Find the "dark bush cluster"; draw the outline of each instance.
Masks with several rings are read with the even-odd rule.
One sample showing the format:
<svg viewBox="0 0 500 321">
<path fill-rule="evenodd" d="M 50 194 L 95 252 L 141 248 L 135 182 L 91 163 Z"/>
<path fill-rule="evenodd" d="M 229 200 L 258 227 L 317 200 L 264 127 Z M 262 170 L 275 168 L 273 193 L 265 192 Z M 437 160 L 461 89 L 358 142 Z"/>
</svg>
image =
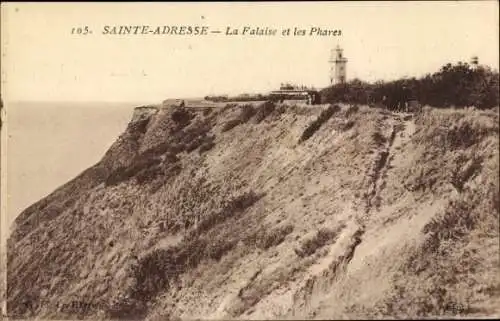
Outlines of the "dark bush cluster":
<svg viewBox="0 0 500 321">
<path fill-rule="evenodd" d="M 316 120 L 311 123 L 304 131 L 299 140 L 299 143 L 303 142 L 307 140 L 311 137 L 312 137 L 315 132 L 327 121 L 336 113 L 340 111 L 341 107 L 337 105 L 330 105 L 327 109 L 323 110 Z"/>
<path fill-rule="evenodd" d="M 323 102 L 330 103 L 343 102 L 353 104 L 360 104 L 374 106 L 382 106 L 391 110 L 399 110 L 409 101 L 417 101 L 422 105 L 429 105 L 435 107 L 459 107 L 474 106 L 482 109 L 491 108 L 499 105 L 499 73 L 484 66 L 474 66 L 460 62 L 454 65 L 450 64 L 445 65 L 437 72 L 418 79 L 416 78 L 404 79 L 388 82 L 365 83 L 357 79 L 344 84 L 340 84 L 324 89 L 321 93 Z"/>
<path fill-rule="evenodd" d="M 241 112 L 239 118 L 240 120 L 241 118 L 242 123 L 246 123 L 249 120 L 254 116 L 256 112 L 255 108 L 251 105 L 243 105 L 241 108 Z"/>
<path fill-rule="evenodd" d="M 200 146 L 199 149 L 199 153 L 201 154 L 212 149 L 215 145 L 214 138 L 213 136 L 209 136 Z"/>
<path fill-rule="evenodd" d="M 377 131 L 373 133 L 372 136 L 373 141 L 379 146 L 383 146 L 387 141 L 387 139 L 379 132 Z"/>
<path fill-rule="evenodd" d="M 143 158 L 134 162 L 132 166 L 126 167 L 119 167 L 109 175 L 105 182 L 106 186 L 113 186 L 119 184 L 119 183 L 130 179 L 134 177 L 140 173 L 146 171 L 151 171 L 152 167 L 156 169 L 161 162 L 161 158 Z"/>
<path fill-rule="evenodd" d="M 141 258 L 136 264 L 131 267 L 131 275 L 135 281 L 133 285 L 128 289 L 130 299 L 119 302 L 108 314 L 117 315 L 121 315 L 125 312 L 131 315 L 137 315 L 142 314 L 146 311 L 145 303 L 149 302 L 155 298 L 158 294 L 169 290 L 173 286 L 179 285 L 179 276 L 189 269 L 195 268 L 206 255 L 207 241 L 203 239 L 190 239 L 170 248 L 164 249 L 157 249 Z"/>
<path fill-rule="evenodd" d="M 456 191 L 462 192 L 466 183 L 481 171 L 482 167 L 483 160 L 478 156 L 473 157 L 470 163 L 466 163 L 467 159 L 462 155 L 459 156 L 456 162 L 456 167 L 452 174 L 451 180 L 451 184 L 458 190 Z"/>
<path fill-rule="evenodd" d="M 260 123 L 261 122 L 267 117 L 275 110 L 276 106 L 272 101 L 266 101 L 257 107 L 255 118 L 256 123 Z"/>
<path fill-rule="evenodd" d="M 257 232 L 250 235 L 244 239 L 244 243 L 248 246 L 254 246 L 263 250 L 266 250 L 272 247 L 276 246 L 280 244 L 285 240 L 286 236 L 292 232 L 294 228 L 293 225 L 288 224 L 288 225 L 278 227 L 270 230 L 266 229 L 262 229 Z"/>
<path fill-rule="evenodd" d="M 222 129 L 222 133 L 230 130 L 239 125 L 247 122 L 254 116 L 256 112 L 255 108 L 251 105 L 245 105 L 241 107 L 241 109 L 240 113 L 237 118 L 230 120 L 226 122 Z"/>
<path fill-rule="evenodd" d="M 223 238 L 217 238 L 212 242 L 208 243 L 205 249 L 204 253 L 204 257 L 209 258 L 213 260 L 219 261 L 224 255 L 230 251 L 235 247 L 237 243 L 236 239 L 231 240 Z"/>
<path fill-rule="evenodd" d="M 186 148 L 185 149 L 188 153 L 193 151 L 199 147 L 200 149 L 200 153 L 204 151 L 206 151 L 212 148 L 216 145 L 215 144 L 214 142 L 215 138 L 213 135 L 202 135 L 195 138 L 190 142 L 186 144 Z"/>
<path fill-rule="evenodd" d="M 446 131 L 446 135 L 445 139 L 448 147 L 451 147 L 455 149 L 466 149 L 477 143 L 486 136 L 488 129 L 480 127 L 475 129 L 469 122 L 460 122 L 457 124 L 453 125 L 450 129 Z"/>
<path fill-rule="evenodd" d="M 311 255 L 317 251 L 320 248 L 330 243 L 334 242 L 338 235 L 338 231 L 330 230 L 332 229 L 323 228 L 318 230 L 314 237 L 305 241 L 301 245 L 300 249 L 295 249 L 295 253 L 300 257 L 306 257 Z"/>
<path fill-rule="evenodd" d="M 226 122 L 222 128 L 222 132 L 224 132 L 228 131 L 241 124 L 242 123 L 240 119 L 236 118 L 237 119 L 233 119 Z"/>
<path fill-rule="evenodd" d="M 474 215 L 473 211 L 478 202 L 478 199 L 464 200 L 460 199 L 458 200 L 450 200 L 443 214 L 434 218 L 424 226 L 422 232 L 428 234 L 428 237 L 425 246 L 425 251 L 430 252 L 436 251 L 442 242 L 451 240 L 456 241 L 462 238 L 473 230 L 479 222 L 480 218 L 478 215 Z"/>
<path fill-rule="evenodd" d="M 174 122 L 178 124 L 180 128 L 187 126 L 190 122 L 195 116 L 186 109 L 184 108 L 177 108 L 177 109 L 173 111 L 171 117 Z"/>
<path fill-rule="evenodd" d="M 209 230 L 214 226 L 223 222 L 230 218 L 235 216 L 241 213 L 251 206 L 263 196 L 252 192 L 245 193 L 235 198 L 228 202 L 220 212 L 213 213 L 208 215 L 201 220 L 197 228 L 197 233 L 203 233 Z"/>
<path fill-rule="evenodd" d="M 149 124 L 150 118 L 146 118 L 134 122 L 130 124 L 130 126 L 129 131 L 133 133 L 138 133 L 143 134 L 146 132 L 148 124 Z"/>
</svg>

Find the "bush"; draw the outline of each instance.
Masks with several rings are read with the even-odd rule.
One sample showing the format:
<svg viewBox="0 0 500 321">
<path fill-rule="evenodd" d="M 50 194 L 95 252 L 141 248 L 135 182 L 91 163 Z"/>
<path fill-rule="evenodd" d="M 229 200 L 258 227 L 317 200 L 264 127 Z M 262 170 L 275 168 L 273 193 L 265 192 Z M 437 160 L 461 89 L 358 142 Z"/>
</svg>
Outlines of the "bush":
<svg viewBox="0 0 500 321">
<path fill-rule="evenodd" d="M 287 235 L 293 231 L 293 226 L 291 225 L 281 226 L 270 231 L 265 231 L 256 237 L 255 244 L 258 247 L 265 250 L 278 245 L 282 243 Z"/>
<path fill-rule="evenodd" d="M 460 155 L 456 162 L 456 167 L 452 174 L 451 180 L 451 184 L 458 190 L 456 191 L 462 192 L 465 184 L 476 175 L 479 173 L 482 168 L 483 161 L 480 157 L 474 156 L 468 163 L 466 156 Z"/>
<path fill-rule="evenodd" d="M 120 167 L 115 170 L 109 175 L 105 181 L 105 186 L 113 186 L 130 179 L 137 175 L 140 172 L 146 169 L 150 168 L 155 167 L 161 163 L 161 159 L 157 158 L 139 158 L 139 160 L 135 161 L 132 166 L 126 167 Z"/>
<path fill-rule="evenodd" d="M 354 128 L 355 122 L 352 120 L 348 120 L 347 122 L 343 123 L 340 127 L 340 128 L 342 131 L 346 131 L 352 128 L 353 126 Z"/>
<path fill-rule="evenodd" d="M 161 291 L 168 290 L 171 280 L 177 277 L 183 270 L 185 262 L 181 258 L 179 261 L 177 253 L 178 248 L 170 248 L 168 249 L 158 249 L 145 256 L 138 261 L 137 265 L 132 266 L 132 276 L 136 282 L 131 290 L 132 298 L 146 302 L 157 296 L 155 295 Z"/>
<path fill-rule="evenodd" d="M 377 145 L 380 146 L 384 145 L 387 141 L 387 139 L 379 132 L 377 131 L 372 134 L 372 138 Z"/>
<path fill-rule="evenodd" d="M 450 201 L 443 215 L 435 217 L 423 227 L 423 233 L 428 233 L 430 237 L 428 241 L 427 245 L 430 246 L 429 250 L 432 251 L 439 246 L 440 243 L 447 240 L 456 240 L 463 237 L 475 228 L 476 225 L 479 221 L 479 217 L 472 213 L 477 202 L 469 202 L 462 200 L 454 200 Z"/>
<path fill-rule="evenodd" d="M 219 238 L 209 243 L 205 249 L 204 256 L 205 257 L 218 261 L 227 253 L 235 247 L 237 243 L 237 240 L 232 240 L 230 241 L 223 238 Z"/>
<path fill-rule="evenodd" d="M 258 106 L 256 113 L 255 118 L 256 123 L 260 123 L 262 121 L 274 111 L 276 107 L 274 103 L 270 101 L 266 101 L 266 102 Z"/>
<path fill-rule="evenodd" d="M 214 138 L 212 136 L 211 139 L 206 141 L 200 146 L 199 151 L 200 154 L 210 150 L 215 146 Z"/>
<path fill-rule="evenodd" d="M 241 107 L 241 109 L 240 113 L 238 117 L 227 122 L 225 124 L 222 129 L 222 133 L 230 130 L 239 125 L 247 122 L 254 116 L 256 112 L 255 108 L 251 105 L 245 105 Z"/>
<path fill-rule="evenodd" d="M 206 232 L 214 226 L 223 222 L 230 218 L 235 216 L 243 212 L 261 198 L 262 196 L 250 191 L 239 196 L 235 198 L 228 202 L 220 212 L 213 213 L 208 215 L 202 220 L 200 222 L 197 228 L 196 233 L 200 234 Z"/>
<path fill-rule="evenodd" d="M 323 110 L 316 120 L 311 123 L 304 131 L 299 141 L 299 143 L 303 142 L 310 138 L 319 128 L 337 112 L 341 111 L 341 107 L 337 105 L 330 105 L 327 109 Z"/>
<path fill-rule="evenodd" d="M 251 105 L 245 105 L 241 107 L 241 112 L 239 116 L 239 120 L 240 119 L 242 123 L 246 123 L 249 120 L 254 116 L 256 112 L 255 108 Z"/>
<path fill-rule="evenodd" d="M 182 127 L 187 126 L 191 120 L 194 116 L 194 115 L 184 108 L 179 108 L 173 111 L 171 116 L 172 120 Z"/>
<path fill-rule="evenodd" d="M 225 124 L 222 128 L 222 132 L 224 132 L 228 131 L 241 124 L 242 123 L 240 119 L 232 119 L 225 123 Z"/>
<path fill-rule="evenodd" d="M 185 150 L 188 152 L 191 152 L 197 148 L 200 147 L 199 153 L 200 152 L 201 153 L 210 149 L 214 147 L 215 145 L 214 140 L 214 136 L 208 136 L 204 134 L 204 135 L 201 136 L 196 138 L 191 142 L 187 145 Z"/>
<path fill-rule="evenodd" d="M 150 167 L 146 166 L 138 171 L 137 173 L 133 175 L 136 179 L 138 184 L 144 184 L 152 181 L 156 179 L 161 173 L 160 167 L 156 163 L 152 162 Z"/>
<path fill-rule="evenodd" d="M 234 103 L 227 103 L 222 109 L 223 112 L 238 106 L 238 104 Z"/>
<path fill-rule="evenodd" d="M 129 131 L 130 132 L 135 134 L 135 133 L 139 134 L 143 134 L 146 132 L 148 124 L 149 124 L 150 120 L 150 118 L 146 118 L 134 122 L 130 124 Z"/>
<path fill-rule="evenodd" d="M 483 138 L 486 133 L 486 129 L 479 127 L 475 128 L 468 122 L 461 122 L 454 125 L 447 131 L 445 138 L 448 146 L 456 149 L 461 148 L 465 149 L 477 143 Z"/>
<path fill-rule="evenodd" d="M 316 234 L 313 238 L 307 240 L 301 244 L 301 248 L 295 250 L 296 254 L 300 257 L 306 257 L 311 255 L 317 251 L 320 248 L 331 242 L 335 241 L 338 235 L 338 232 L 327 228 L 323 228 L 318 230 Z"/>
</svg>

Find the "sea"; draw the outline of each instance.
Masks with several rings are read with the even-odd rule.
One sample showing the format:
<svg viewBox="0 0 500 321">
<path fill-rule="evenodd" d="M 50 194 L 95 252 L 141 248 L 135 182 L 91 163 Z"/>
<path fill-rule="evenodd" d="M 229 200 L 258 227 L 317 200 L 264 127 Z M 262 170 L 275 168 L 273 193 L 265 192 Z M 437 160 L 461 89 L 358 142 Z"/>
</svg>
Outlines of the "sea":
<svg viewBox="0 0 500 321">
<path fill-rule="evenodd" d="M 97 163 L 112 144 L 125 129 L 132 116 L 134 107 L 145 105 L 141 103 L 109 102 L 14 102 L 5 104 L 6 116 L 7 149 L 2 151 L 6 154 L 6 189 L 1 193 L 6 193 L 5 204 L 2 213 L 2 240 L 6 239 L 15 218 L 27 207 L 48 195 L 58 187 L 74 178 L 87 168 Z"/>
</svg>

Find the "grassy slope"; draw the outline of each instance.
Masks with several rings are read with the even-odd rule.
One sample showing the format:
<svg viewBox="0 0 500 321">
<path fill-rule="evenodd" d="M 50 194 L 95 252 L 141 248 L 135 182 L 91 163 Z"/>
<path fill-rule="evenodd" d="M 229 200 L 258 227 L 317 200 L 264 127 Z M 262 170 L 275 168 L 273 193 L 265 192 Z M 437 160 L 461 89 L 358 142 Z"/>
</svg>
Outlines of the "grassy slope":
<svg viewBox="0 0 500 321">
<path fill-rule="evenodd" d="M 9 241 L 8 306 L 10 313 L 27 316 L 31 312 L 49 317 L 79 316 L 171 318 L 328 318 L 391 315 L 428 316 L 466 314 L 492 314 L 500 296 L 492 281 L 498 281 L 498 188 L 498 112 L 427 110 L 413 119 L 369 108 L 337 109 L 265 106 L 256 109 L 235 107 L 201 111 L 146 110 L 137 116 L 99 164 L 19 215 L 16 232 Z"/>
</svg>

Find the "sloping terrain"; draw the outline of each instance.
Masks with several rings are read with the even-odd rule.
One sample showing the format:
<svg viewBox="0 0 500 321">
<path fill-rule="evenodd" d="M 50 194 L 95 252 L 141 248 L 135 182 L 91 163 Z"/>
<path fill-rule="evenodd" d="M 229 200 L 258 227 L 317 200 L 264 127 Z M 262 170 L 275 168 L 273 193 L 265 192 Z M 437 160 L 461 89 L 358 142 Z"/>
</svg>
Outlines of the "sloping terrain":
<svg viewBox="0 0 500 321">
<path fill-rule="evenodd" d="M 371 317 L 500 316 L 499 257 L 499 122 L 498 107 L 495 111 L 425 109 L 417 115 L 395 114 L 374 108 L 337 106 L 303 107 L 266 103 L 256 106 L 228 106 L 221 108 L 137 108 L 129 125 L 99 163 L 20 214 L 8 244 L 7 307 L 10 316 L 55 318 L 186 319 L 327 319 Z"/>
</svg>

